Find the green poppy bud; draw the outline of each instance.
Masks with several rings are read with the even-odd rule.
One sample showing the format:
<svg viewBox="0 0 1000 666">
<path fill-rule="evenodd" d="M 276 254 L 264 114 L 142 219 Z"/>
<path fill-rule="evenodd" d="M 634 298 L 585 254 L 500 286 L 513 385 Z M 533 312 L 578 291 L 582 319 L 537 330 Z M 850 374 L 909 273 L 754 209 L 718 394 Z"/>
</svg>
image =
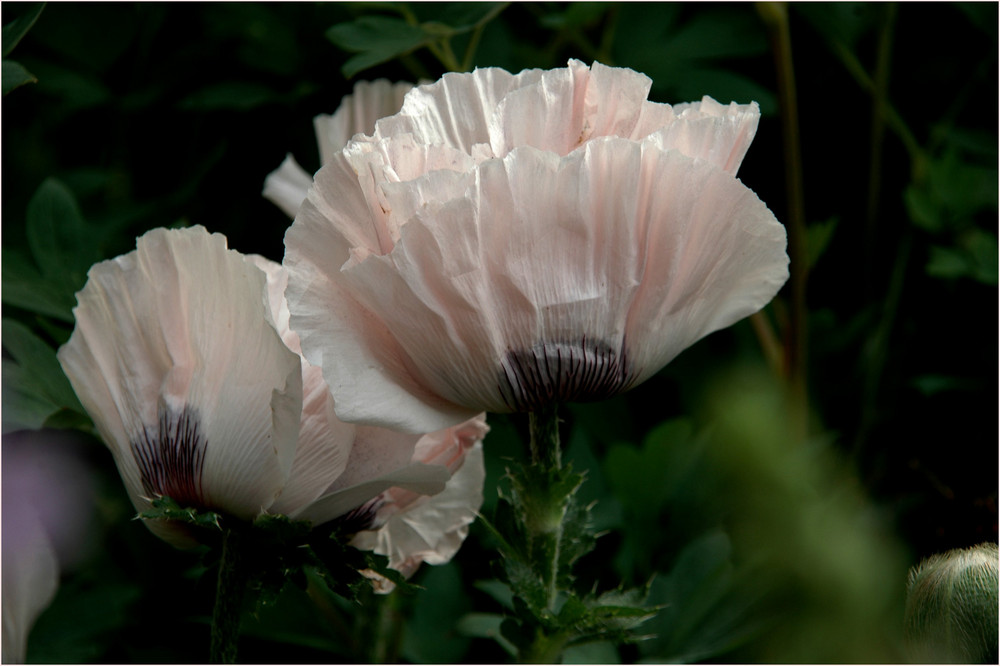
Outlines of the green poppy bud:
<svg viewBox="0 0 1000 666">
<path fill-rule="evenodd" d="M 905 617 L 905 627 L 908 653 L 913 662 L 998 663 L 998 546 L 991 542 L 967 549 L 958 549 L 930 557 L 911 570 L 908 583 Z"/>
</svg>

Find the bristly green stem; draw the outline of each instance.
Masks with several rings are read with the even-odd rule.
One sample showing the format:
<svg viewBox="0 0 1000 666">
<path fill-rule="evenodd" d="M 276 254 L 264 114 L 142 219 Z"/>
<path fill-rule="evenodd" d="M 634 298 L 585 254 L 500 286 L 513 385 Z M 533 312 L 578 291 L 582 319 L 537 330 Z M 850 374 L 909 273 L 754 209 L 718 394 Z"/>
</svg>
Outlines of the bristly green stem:
<svg viewBox="0 0 1000 666">
<path fill-rule="evenodd" d="M 552 405 L 529 413 L 530 443 L 530 450 L 533 464 L 541 465 L 548 469 L 561 469 L 561 462 L 560 441 L 558 427 L 558 405 Z"/>
<path fill-rule="evenodd" d="M 223 542 L 211 631 L 210 658 L 211 663 L 232 664 L 236 663 L 237 649 L 243 602 L 249 578 L 249 568 L 242 552 L 242 535 L 239 530 L 228 526 L 223 528 Z"/>
<path fill-rule="evenodd" d="M 806 285 L 808 270 L 802 165 L 795 81 L 787 7 L 786 3 L 757 3 L 757 9 L 769 31 L 777 72 L 777 84 L 782 127 L 788 221 L 786 226 L 790 259 L 790 303 L 789 324 L 785 342 L 786 366 L 791 398 L 793 431 L 798 441 L 803 441 L 808 433 Z"/>
</svg>

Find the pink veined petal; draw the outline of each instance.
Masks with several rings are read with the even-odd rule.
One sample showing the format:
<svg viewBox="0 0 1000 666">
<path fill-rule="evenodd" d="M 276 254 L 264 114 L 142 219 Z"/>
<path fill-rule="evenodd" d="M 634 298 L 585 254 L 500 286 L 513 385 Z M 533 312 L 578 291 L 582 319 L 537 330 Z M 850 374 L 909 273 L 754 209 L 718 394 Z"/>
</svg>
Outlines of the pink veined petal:
<svg viewBox="0 0 1000 666">
<path fill-rule="evenodd" d="M 302 357 L 303 400 L 298 444 L 288 479 L 280 495 L 269 511 L 296 517 L 300 511 L 317 499 L 344 471 L 356 434 L 356 428 L 337 419 L 334 410 L 333 400 L 320 368 L 311 365 Z M 276 329 L 289 350 L 301 355 L 301 347 L 298 336 L 289 326 L 289 312 L 284 294 L 288 278 L 287 273 L 280 264 L 256 255 L 252 255 L 247 258 L 266 273 L 269 302 Z"/>
<path fill-rule="evenodd" d="M 436 396 L 409 374 L 404 352 L 381 322 L 354 297 L 343 289 L 340 274 L 343 266 L 369 254 L 381 254 L 383 242 L 390 250 L 393 243 L 384 210 L 372 211 L 357 181 L 359 177 L 346 156 L 341 153 L 317 174 L 317 183 L 286 235 L 284 264 L 289 273 L 288 298 L 292 328 L 299 333 L 304 355 L 313 366 L 321 366 L 336 401 L 336 409 L 340 418 L 354 422 L 373 423 L 417 433 L 438 430 L 470 417 L 478 411 L 465 409 Z M 443 149 L 449 156 L 455 151 Z"/>
<path fill-rule="evenodd" d="M 288 154 L 280 166 L 266 177 L 263 192 L 263 196 L 275 204 L 290 217 L 294 218 L 299 208 L 306 197 L 308 190 L 312 183 L 312 176 L 297 163 L 291 154 Z"/>
<path fill-rule="evenodd" d="M 671 112 L 676 116 L 673 122 L 663 124 L 657 117 L 662 111 L 656 104 L 649 103 L 632 138 L 653 141 L 661 148 L 678 150 L 686 156 L 709 161 L 728 173 L 735 175 L 755 135 L 760 117 L 759 106 L 754 102 L 743 106 L 735 103 L 725 106 L 707 96 L 700 102 L 674 105 Z"/>
<path fill-rule="evenodd" d="M 635 126 L 651 85 L 649 78 L 632 70 L 609 68 L 597 63 L 590 67 L 572 59 L 567 68 L 546 71 L 538 82 L 511 92 L 500 103 L 489 125 L 493 154 L 500 158 L 518 146 L 529 146 L 565 155 L 592 138 L 603 136 L 628 136 Z"/>
<path fill-rule="evenodd" d="M 301 400 L 301 374 L 298 357 L 282 344 L 267 309 L 264 274 L 226 246 L 225 238 L 198 227 L 181 230 L 153 230 L 139 239 L 136 251 L 93 267 L 74 311 L 78 323 L 69 342 L 60 349 L 59 359 L 74 388 L 112 452 L 136 508 L 145 510 L 150 494 L 178 494 L 191 503 L 249 518 L 271 504 L 287 477 L 296 446 Z"/>
<path fill-rule="evenodd" d="M 345 96 L 334 115 L 319 115 L 314 120 L 314 126 L 320 153 L 321 163 L 325 164 L 357 134 L 371 135 L 375 131 L 376 122 L 381 118 L 390 116 L 400 111 L 405 95 L 415 86 L 407 82 L 392 83 L 385 79 L 380 79 L 373 81 L 359 81 L 354 87 L 352 94 Z"/>
<path fill-rule="evenodd" d="M 351 542 L 357 548 L 376 552 L 389 558 L 389 565 L 407 577 L 411 576 L 423 562 L 434 565 L 447 563 L 455 554 L 468 534 L 469 525 L 474 521 L 483 499 L 483 483 L 485 479 L 485 470 L 481 443 L 477 443 L 464 455 L 464 464 L 448 481 L 443 491 L 392 516 L 378 529 L 359 532 Z M 392 585 L 383 585 L 376 590 L 382 592 L 391 591 Z"/>
<path fill-rule="evenodd" d="M 627 389 L 656 370 L 693 341 L 764 306 L 788 276 L 783 228 L 751 192 L 723 170 L 672 151 L 663 152 L 652 139 L 643 144 L 606 136 L 565 157 L 529 148 L 514 149 L 504 160 L 490 160 L 478 166 L 476 185 L 460 198 L 415 209 L 392 253 L 352 265 L 340 277 L 399 342 L 411 374 L 451 403 L 498 412 L 525 409 L 525 390 L 553 390 L 560 399 L 594 399 Z M 651 307 L 640 295 L 682 290 L 685 285 L 714 295 L 712 299 L 680 301 L 677 316 L 649 324 L 637 314 Z M 563 364 L 597 363 L 614 376 L 591 378 L 564 386 Z M 440 176 L 432 172 L 411 186 L 430 188 Z M 717 235 L 738 240 L 709 247 L 709 240 Z M 400 208 L 410 205 L 400 196 Z M 687 243 L 697 243 L 681 255 Z"/>
<path fill-rule="evenodd" d="M 445 467 L 452 476 L 464 465 L 466 456 L 471 449 L 482 441 L 489 430 L 485 414 L 480 414 L 464 423 L 421 437 L 413 451 L 412 462 Z M 383 502 L 377 513 L 377 522 L 383 522 L 395 514 L 409 510 L 412 506 L 426 501 L 427 497 L 402 488 L 392 488 L 383 493 Z"/>
<path fill-rule="evenodd" d="M 446 468 L 440 466 L 414 463 L 402 468 L 394 470 L 377 478 L 372 479 L 335 491 L 323 496 L 299 514 L 298 519 L 309 520 L 318 525 L 342 516 L 355 509 L 363 507 L 366 503 L 377 499 L 381 493 L 392 487 L 398 487 L 410 490 L 416 493 L 428 495 L 437 494 L 443 490 L 449 476 Z"/>
<path fill-rule="evenodd" d="M 447 145 L 471 155 L 475 144 L 488 144 L 490 139 L 486 126 L 500 100 L 511 91 L 537 81 L 542 76 L 542 70 L 526 70 L 516 75 L 497 68 L 477 69 L 470 74 L 449 73 L 433 84 L 418 86 L 406 96 L 400 113 L 377 121 L 374 135 L 377 139 L 411 133 L 422 143 Z"/>
<path fill-rule="evenodd" d="M 622 159 L 640 171 L 646 198 L 639 223 L 639 262 L 645 267 L 642 282 L 629 310 L 626 336 L 630 357 L 637 370 L 635 382 L 641 382 L 698 339 L 754 313 L 771 300 L 788 278 L 785 229 L 755 194 L 727 173 L 706 162 L 694 161 L 674 151 L 663 152 L 653 143 L 647 143 L 616 159 L 616 168 L 628 168 Z M 609 152 L 622 151 L 616 146 L 607 146 Z M 605 191 L 602 196 L 614 196 L 614 192 Z"/>
</svg>

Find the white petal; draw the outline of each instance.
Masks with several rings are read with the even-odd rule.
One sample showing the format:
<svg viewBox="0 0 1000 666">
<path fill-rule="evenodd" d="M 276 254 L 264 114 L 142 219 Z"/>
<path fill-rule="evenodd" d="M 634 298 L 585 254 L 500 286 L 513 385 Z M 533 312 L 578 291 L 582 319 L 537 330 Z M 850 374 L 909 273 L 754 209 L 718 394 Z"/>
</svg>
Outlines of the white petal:
<svg viewBox="0 0 1000 666">
<path fill-rule="evenodd" d="M 468 533 L 468 527 L 474 520 L 483 500 L 483 486 L 485 471 L 481 444 L 477 443 L 467 452 L 463 465 L 451 478 L 442 492 L 414 505 L 407 511 L 394 515 L 380 529 L 358 532 L 351 544 L 360 549 L 369 550 L 388 557 L 390 566 L 408 577 L 413 574 L 423 561 L 433 565 L 446 563 L 455 555 Z M 380 591 L 390 591 L 384 587 Z"/>
<path fill-rule="evenodd" d="M 301 374 L 299 358 L 282 344 L 268 313 L 264 274 L 236 252 L 227 250 L 225 238 L 197 227 L 183 230 L 153 230 L 139 239 L 137 251 L 92 267 L 75 312 L 77 323 L 73 334 L 58 354 L 63 368 L 114 457 L 134 503 L 142 511 L 148 504 L 143 498 L 154 492 L 170 494 L 183 482 L 182 499 L 248 519 L 271 504 L 287 477 L 296 445 L 301 404 Z M 146 439 L 155 450 L 167 430 L 173 432 L 175 445 L 183 439 L 189 453 L 203 451 L 202 465 L 170 458 L 185 447 L 162 448 L 146 466 L 146 485 L 133 449 Z M 150 483 L 150 470 L 164 471 L 168 485 Z"/>
<path fill-rule="evenodd" d="M 263 196 L 274 203 L 286 213 L 289 217 L 294 218 L 299 208 L 306 197 L 308 190 L 312 183 L 312 176 L 307 172 L 294 160 L 293 156 L 289 154 L 278 168 L 266 177 L 263 192 Z"/>
<path fill-rule="evenodd" d="M 372 134 L 375 129 L 376 121 L 399 112 L 403 104 L 405 95 L 414 87 L 412 83 L 402 82 L 394 84 L 384 79 L 374 81 L 360 81 L 355 85 L 352 94 L 345 96 L 334 115 L 321 115 L 313 119 L 322 163 L 324 164 L 332 158 L 334 154 L 342 149 L 355 134 Z"/>
</svg>

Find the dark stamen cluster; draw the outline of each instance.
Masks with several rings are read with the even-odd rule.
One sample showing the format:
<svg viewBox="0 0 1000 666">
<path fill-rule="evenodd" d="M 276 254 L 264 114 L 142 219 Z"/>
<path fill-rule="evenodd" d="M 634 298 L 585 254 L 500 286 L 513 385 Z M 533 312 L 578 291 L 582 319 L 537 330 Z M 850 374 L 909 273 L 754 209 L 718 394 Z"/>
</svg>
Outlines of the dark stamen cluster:
<svg viewBox="0 0 1000 666">
<path fill-rule="evenodd" d="M 160 495 L 168 496 L 182 506 L 204 507 L 205 501 L 202 485 L 202 478 L 207 442 L 199 431 L 200 418 L 195 410 L 185 407 L 179 414 L 169 409 L 161 409 L 157 426 L 152 427 L 146 426 L 138 437 L 130 442 L 132 453 L 138 465 L 144 490 L 148 497 Z"/>
<path fill-rule="evenodd" d="M 502 359 L 498 388 L 508 408 L 516 412 L 534 411 L 548 405 L 563 402 L 603 400 L 628 388 L 634 376 L 623 346 L 619 351 L 602 341 L 590 341 L 585 337 L 576 342 L 541 342 L 526 350 L 509 350 Z"/>
<path fill-rule="evenodd" d="M 343 534 L 352 535 L 375 527 L 377 512 L 384 502 L 381 495 L 337 518 L 327 524 Z"/>
</svg>

